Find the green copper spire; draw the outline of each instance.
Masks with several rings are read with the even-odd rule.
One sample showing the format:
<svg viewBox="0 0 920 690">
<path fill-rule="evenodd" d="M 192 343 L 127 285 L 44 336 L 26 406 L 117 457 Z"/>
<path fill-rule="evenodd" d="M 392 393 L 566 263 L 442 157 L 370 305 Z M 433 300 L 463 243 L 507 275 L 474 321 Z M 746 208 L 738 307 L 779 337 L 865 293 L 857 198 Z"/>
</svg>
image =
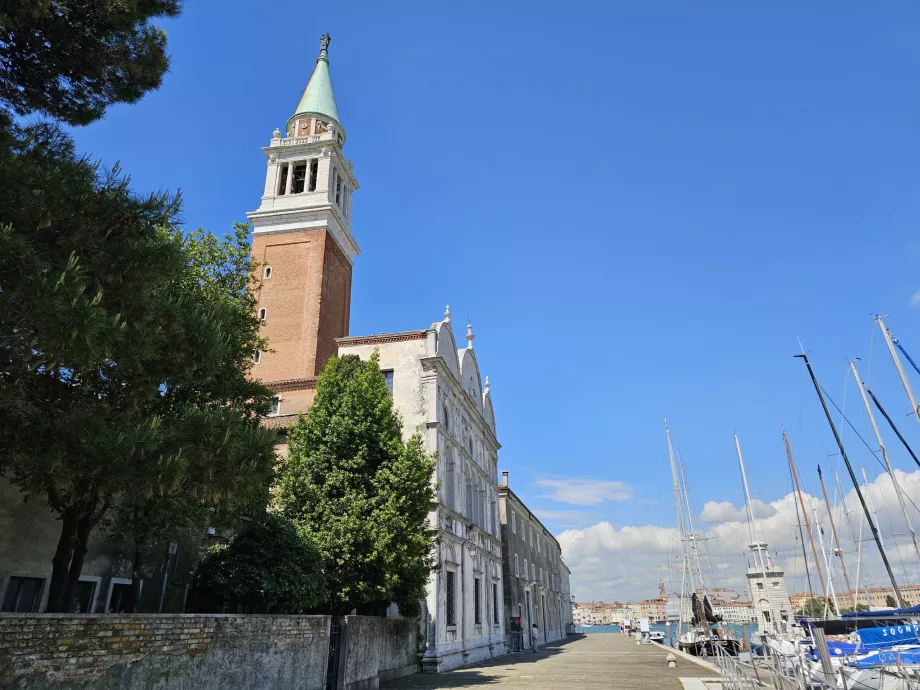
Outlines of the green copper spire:
<svg viewBox="0 0 920 690">
<path fill-rule="evenodd" d="M 321 37 L 321 49 L 316 62 L 316 66 L 293 117 L 306 113 L 323 116 L 333 120 L 340 125 L 339 117 L 330 74 L 328 58 L 328 47 L 331 37 L 325 33 Z"/>
</svg>

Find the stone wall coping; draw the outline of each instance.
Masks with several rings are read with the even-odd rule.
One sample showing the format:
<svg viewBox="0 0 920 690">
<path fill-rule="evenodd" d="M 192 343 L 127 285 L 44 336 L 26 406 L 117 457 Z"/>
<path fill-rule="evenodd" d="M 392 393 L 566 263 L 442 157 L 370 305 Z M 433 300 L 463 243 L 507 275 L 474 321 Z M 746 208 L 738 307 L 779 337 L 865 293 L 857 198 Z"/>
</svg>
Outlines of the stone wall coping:
<svg viewBox="0 0 920 690">
<path fill-rule="evenodd" d="M 136 614 L 116 613 L 0 613 L 0 620 L 9 619 L 27 619 L 31 618 L 40 619 L 100 619 L 104 620 L 127 619 L 193 619 L 197 618 L 218 619 L 313 619 L 330 618 L 328 614 L 220 614 L 198 613 L 140 613 Z"/>
</svg>

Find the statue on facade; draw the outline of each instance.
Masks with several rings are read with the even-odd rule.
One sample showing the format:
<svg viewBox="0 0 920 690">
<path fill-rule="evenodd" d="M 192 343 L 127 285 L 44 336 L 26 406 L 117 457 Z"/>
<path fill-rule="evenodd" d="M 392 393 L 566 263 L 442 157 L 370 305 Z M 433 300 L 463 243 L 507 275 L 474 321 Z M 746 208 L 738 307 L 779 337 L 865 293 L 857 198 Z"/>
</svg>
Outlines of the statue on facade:
<svg viewBox="0 0 920 690">
<path fill-rule="evenodd" d="M 321 34 L 321 51 L 327 51 L 331 38 L 328 33 Z"/>
</svg>

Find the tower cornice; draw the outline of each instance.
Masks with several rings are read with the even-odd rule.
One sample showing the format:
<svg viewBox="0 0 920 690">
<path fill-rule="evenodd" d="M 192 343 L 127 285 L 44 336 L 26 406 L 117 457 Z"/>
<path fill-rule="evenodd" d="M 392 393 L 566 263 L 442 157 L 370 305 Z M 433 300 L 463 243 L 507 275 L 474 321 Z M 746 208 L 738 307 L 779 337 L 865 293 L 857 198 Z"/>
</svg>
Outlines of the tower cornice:
<svg viewBox="0 0 920 690">
<path fill-rule="evenodd" d="M 253 227 L 253 234 L 258 235 L 327 229 L 350 264 L 353 264 L 354 257 L 360 253 L 360 247 L 351 234 L 346 230 L 338 208 L 329 204 L 306 209 L 302 208 L 283 209 L 275 208 L 262 209 L 246 214 Z"/>
</svg>

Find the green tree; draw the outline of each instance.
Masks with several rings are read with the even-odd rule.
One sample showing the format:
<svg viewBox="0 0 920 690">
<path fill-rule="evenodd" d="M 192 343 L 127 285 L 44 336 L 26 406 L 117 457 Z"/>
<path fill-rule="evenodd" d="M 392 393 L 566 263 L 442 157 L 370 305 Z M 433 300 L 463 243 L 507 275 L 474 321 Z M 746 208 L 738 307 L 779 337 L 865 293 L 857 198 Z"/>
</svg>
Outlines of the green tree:
<svg viewBox="0 0 920 690">
<path fill-rule="evenodd" d="M 797 611 L 798 615 L 803 615 L 809 617 L 820 617 L 824 615 L 825 607 L 825 602 L 819 598 L 811 597 L 805 601 L 802 608 Z"/>
<path fill-rule="evenodd" d="M 418 433 L 403 442 L 399 421 L 375 355 L 368 362 L 351 355 L 330 360 L 318 380 L 316 398 L 307 416 L 301 418 L 289 434 L 289 455 L 279 468 L 278 502 L 288 516 L 299 522 L 312 537 L 323 555 L 331 612 L 339 615 L 354 608 L 375 609 L 396 602 L 405 615 L 416 615 L 432 566 L 433 533 L 426 524 L 435 493 L 432 481 L 435 457 L 425 452 Z"/>
<path fill-rule="evenodd" d="M 183 499 L 185 508 L 233 504 L 269 479 L 273 457 L 271 438 L 259 424 L 274 394 L 246 377 L 255 351 L 264 348 L 251 300 L 242 296 L 235 262 L 212 259 L 213 242 L 201 236 L 185 240 L 175 220 L 179 201 L 165 194 L 137 196 L 117 169 L 105 174 L 95 165 L 75 154 L 71 140 L 46 123 L 20 129 L 8 122 L 0 130 L 0 414 L 0 467 L 28 497 L 42 497 L 61 523 L 61 533 L 53 560 L 48 611 L 68 610 L 92 530 L 115 515 L 135 544 L 155 536 L 163 521 L 156 520 Z M 245 252 L 238 229 L 232 252 Z M 215 438 L 226 436 L 226 443 L 212 447 Z"/>
<path fill-rule="evenodd" d="M 886 595 L 885 600 L 886 606 L 892 608 L 897 608 L 897 603 L 895 599 L 892 595 Z"/>
<path fill-rule="evenodd" d="M 180 11 L 180 0 L 92 0 L 7 0 L 0 11 L 0 98 L 20 114 L 40 112 L 72 124 L 81 125 L 100 118 L 110 104 L 135 102 L 148 91 L 158 87 L 168 67 L 165 32 L 149 24 L 150 19 L 176 16 Z"/>
<path fill-rule="evenodd" d="M 304 613 L 321 606 L 326 601 L 325 580 L 322 570 L 322 558 L 316 546 L 304 530 L 279 512 L 268 512 L 258 521 L 250 523 L 227 543 L 212 546 L 198 564 L 190 596 L 194 611 L 221 612 L 227 606 L 241 605 L 249 612 L 257 608 L 276 613 Z"/>
</svg>

